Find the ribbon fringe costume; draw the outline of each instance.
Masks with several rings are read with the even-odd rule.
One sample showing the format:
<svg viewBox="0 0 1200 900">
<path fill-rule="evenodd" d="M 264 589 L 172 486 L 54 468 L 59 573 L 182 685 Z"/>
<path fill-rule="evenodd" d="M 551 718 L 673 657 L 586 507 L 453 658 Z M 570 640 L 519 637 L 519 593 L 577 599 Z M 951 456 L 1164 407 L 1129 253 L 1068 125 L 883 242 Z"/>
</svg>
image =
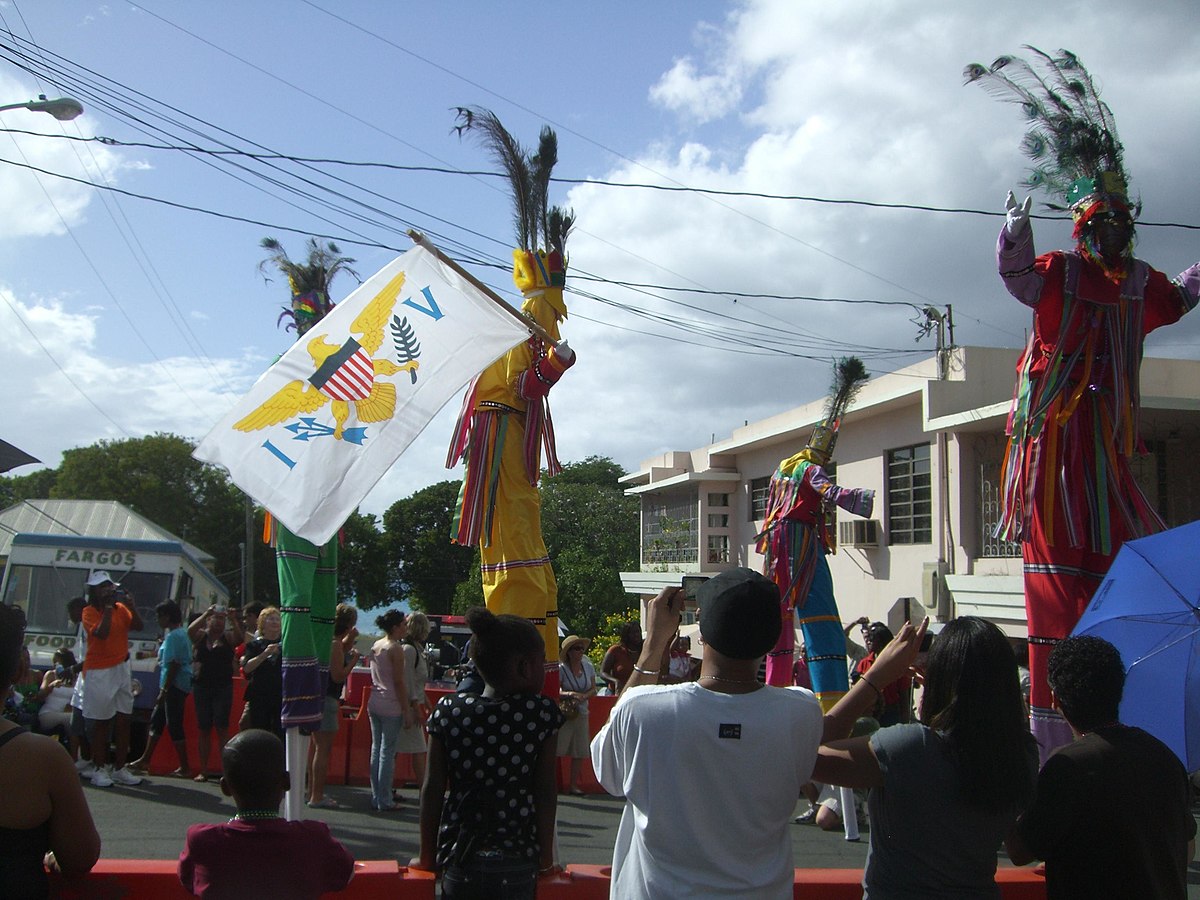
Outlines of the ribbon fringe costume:
<svg viewBox="0 0 1200 900">
<path fill-rule="evenodd" d="M 856 516 L 869 517 L 873 511 L 874 490 L 843 488 L 832 482 L 808 448 L 781 463 L 770 482 L 765 522 L 757 544 L 758 552 L 766 557 L 764 572 L 780 588 L 783 628 L 776 646 L 767 657 L 767 684 L 793 685 L 794 620 L 801 626 L 805 644 L 805 656 L 816 695 L 824 711 L 828 711 L 849 688 L 845 638 L 835 597 L 827 555 L 833 548 L 825 517 L 831 503 Z M 801 611 L 797 620 L 795 610 Z"/>
<path fill-rule="evenodd" d="M 560 472 L 547 393 L 574 361 L 574 356 L 565 361 L 535 335 L 486 368 L 469 387 L 452 439 L 446 467 L 465 459 L 465 471 L 452 529 L 453 541 L 464 546 L 480 546 L 483 589 L 487 607 L 495 613 L 510 613 L 529 619 L 544 637 L 548 661 L 558 657 L 557 584 L 542 535 L 538 483 L 543 449 L 549 475 Z M 525 297 L 522 310 L 558 341 L 560 323 L 568 314 L 562 297 L 565 271 L 562 254 L 514 250 L 514 281 Z"/>
<path fill-rule="evenodd" d="M 280 593 L 282 672 L 281 725 L 284 730 L 294 727 L 308 729 L 320 724 L 324 708 L 337 598 L 337 573 L 340 532 L 320 547 L 292 533 L 267 510 L 265 515 L 263 541 L 275 548 Z M 299 341 L 334 308 L 326 289 L 333 276 L 343 269 L 355 275 L 349 265 L 355 261 L 339 256 L 335 245 L 325 248 L 310 238 L 308 264 L 294 264 L 279 247 L 279 257 L 270 260 L 286 274 L 291 292 L 290 306 L 285 308 L 278 321 L 291 320 L 287 330 L 295 330 Z"/>
<path fill-rule="evenodd" d="M 1032 335 L 1018 366 L 1018 378 L 1006 431 L 1010 436 L 1003 467 L 1003 516 L 997 532 L 1009 540 L 1021 540 L 1031 669 L 1031 719 L 1035 736 L 1052 748 L 1071 739 L 1065 721 L 1052 709 L 1045 664 L 1054 644 L 1068 635 L 1083 612 L 1123 542 L 1162 530 L 1164 524 L 1137 484 L 1129 464 L 1134 451 L 1145 452 L 1137 432 L 1140 406 L 1139 375 L 1145 334 L 1176 321 L 1196 305 L 1200 286 L 1200 262 L 1172 280 L 1139 259 L 1130 259 L 1123 277 L 1115 282 L 1098 263 L 1079 251 L 1052 252 L 1036 258 L 1029 226 L 1013 241 L 1002 228 L 997 247 L 999 271 L 1010 294 L 1035 311 Z"/>
<path fill-rule="evenodd" d="M 1006 429 L 1009 439 L 1002 468 L 1002 513 L 996 535 L 1021 541 L 1031 677 L 1031 725 L 1043 762 L 1054 749 L 1073 740 L 1068 724 L 1052 709 L 1045 664 L 1054 645 L 1071 632 L 1124 541 L 1161 530 L 1165 524 L 1137 485 L 1129 462 L 1134 453 L 1146 452 L 1139 438 L 1139 375 L 1145 336 L 1158 327 L 1171 324 L 1196 305 L 1200 263 L 1172 281 L 1133 255 L 1137 206 L 1130 203 L 1123 154 L 1112 111 L 1101 98 L 1094 79 L 1074 53 L 1060 49 L 1055 56 L 1028 45 L 1034 60 L 1003 54 L 989 66 L 973 63 L 964 68 L 964 78 L 1021 107 L 1026 126 L 1020 149 L 1033 162 L 1024 186 L 1044 190 L 1054 199 L 1047 207 L 1072 213 L 1076 249 L 1035 256 L 1029 213 L 1031 197 L 1019 204 L 1010 191 L 1006 203 L 1006 221 L 997 245 L 999 271 L 1010 294 L 1033 310 L 1033 330 L 1018 366 L 1018 377 Z"/>
<path fill-rule="evenodd" d="M 327 688 L 337 597 L 337 573 L 340 532 L 321 547 L 295 535 L 268 513 L 264 530 L 264 541 L 275 547 L 280 594 L 282 665 L 282 693 L 281 724 L 283 728 L 315 726 L 321 722 Z"/>
</svg>

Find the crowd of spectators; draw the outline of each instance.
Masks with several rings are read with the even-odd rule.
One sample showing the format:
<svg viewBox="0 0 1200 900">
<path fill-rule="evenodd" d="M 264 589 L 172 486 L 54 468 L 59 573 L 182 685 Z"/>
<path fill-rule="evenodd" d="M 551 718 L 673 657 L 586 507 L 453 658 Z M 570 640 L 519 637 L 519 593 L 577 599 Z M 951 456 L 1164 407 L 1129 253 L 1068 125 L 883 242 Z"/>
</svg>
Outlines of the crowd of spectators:
<svg viewBox="0 0 1200 900">
<path fill-rule="evenodd" d="M 554 844 L 557 757 L 570 759 L 568 791 L 579 794 L 582 761 L 590 755 L 597 781 L 626 802 L 613 856 L 612 896 L 655 897 L 676 895 L 790 897 L 793 865 L 787 827 L 795 801 L 810 783 L 863 790 L 870 827 L 863 896 L 995 896 L 996 853 L 1003 844 L 1015 864 L 1044 859 L 1049 897 L 1098 896 L 1115 887 L 1123 894 L 1184 898 L 1195 833 L 1187 774 L 1171 751 L 1147 733 L 1117 721 L 1125 670 L 1116 649 L 1097 638 L 1067 638 L 1050 655 L 1049 683 L 1078 740 L 1053 755 L 1039 774 L 1013 647 L 995 625 L 972 616 L 951 620 L 929 647 L 924 625 L 905 624 L 895 636 L 879 623 L 865 623 L 865 651 L 852 689 L 824 716 L 811 691 L 763 685 L 759 664 L 781 628 L 774 583 L 747 569 L 735 569 L 708 580 L 700 590 L 702 661 L 697 672 L 679 633 L 681 589 L 668 588 L 646 606 L 647 635 L 626 635 L 604 655 L 610 678 L 624 682 L 609 719 L 589 744 L 588 701 L 596 693 L 597 674 L 585 654 L 590 642 L 573 634 L 561 641 L 558 699 L 541 695 L 547 662 L 540 635 L 526 620 L 476 609 L 469 612 L 471 666 L 483 688 L 452 693 L 430 710 L 426 701 L 428 618 L 390 610 L 376 620 L 384 636 L 370 649 L 371 807 L 387 811 L 400 806 L 392 791 L 395 754 L 410 753 L 419 778 L 420 852 L 409 865 L 440 873 L 443 898 L 535 897 L 538 878 L 557 872 Z M 354 861 L 322 821 L 284 821 L 278 811 L 290 784 L 278 722 L 279 614 L 273 606 L 260 611 L 258 633 L 244 633 L 236 613 L 210 607 L 185 629 L 177 603 L 160 603 L 159 690 L 146 753 L 127 769 L 129 705 L 114 642 L 140 624 L 131 600 L 108 578 L 92 578 L 86 604 L 72 603 L 86 634 L 83 670 L 70 650 L 60 650 L 40 678 L 30 671 L 21 609 L 0 605 L 0 691 L 11 701 L 0 732 L 0 883 L 22 887 L 3 896 L 46 897 L 46 872 L 86 873 L 100 853 L 100 841 L 77 777 L 88 765 L 71 757 L 90 743 L 93 786 L 126 784 L 148 765 L 159 735 L 169 734 L 180 764 L 174 775 L 191 775 L 181 713 L 193 691 L 202 730 L 197 778 L 215 777 L 238 809 L 229 823 L 188 828 L 179 865 L 181 883 L 198 896 L 318 895 L 347 885 Z M 324 793 L 329 750 L 340 720 L 342 689 L 357 660 L 357 610 L 342 603 L 336 613 L 326 706 L 329 714 L 313 736 L 306 790 L 310 807 L 336 807 Z M 247 676 L 248 727 L 227 740 L 235 659 Z M 1115 814 L 1105 798 L 1132 788 L 1157 811 L 1151 818 Z M 913 673 L 923 690 L 914 721 L 888 697 L 891 686 L 907 699 Z M 207 773 L 212 729 L 217 735 L 222 774 Z M 24 718 L 51 734 L 33 734 L 17 715 L 29 700 L 43 706 Z M 475 748 L 494 746 L 504 759 L 480 758 Z M 82 712 L 89 742 L 72 722 Z"/>
</svg>

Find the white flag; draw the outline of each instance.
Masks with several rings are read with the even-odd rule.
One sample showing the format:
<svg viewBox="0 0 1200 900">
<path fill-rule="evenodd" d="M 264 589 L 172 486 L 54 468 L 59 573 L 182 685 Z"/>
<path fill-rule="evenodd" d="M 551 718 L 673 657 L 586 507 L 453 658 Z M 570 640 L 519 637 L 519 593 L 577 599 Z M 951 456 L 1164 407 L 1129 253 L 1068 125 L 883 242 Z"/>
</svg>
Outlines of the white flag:
<svg viewBox="0 0 1200 900">
<path fill-rule="evenodd" d="M 319 545 L 327 541 L 394 462 L 461 386 L 517 343 L 529 337 L 522 323 L 419 244 L 376 273 L 298 340 L 197 447 L 194 457 L 226 467 L 234 483 L 265 507 L 292 532 Z"/>
</svg>

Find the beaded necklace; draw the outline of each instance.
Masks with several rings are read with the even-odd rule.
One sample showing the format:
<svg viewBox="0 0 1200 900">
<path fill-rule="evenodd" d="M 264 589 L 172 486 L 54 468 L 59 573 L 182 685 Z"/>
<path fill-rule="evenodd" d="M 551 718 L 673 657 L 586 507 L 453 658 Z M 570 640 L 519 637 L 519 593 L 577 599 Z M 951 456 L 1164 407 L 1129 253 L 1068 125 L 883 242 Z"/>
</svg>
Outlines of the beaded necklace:
<svg viewBox="0 0 1200 900">
<path fill-rule="evenodd" d="M 257 820 L 276 819 L 280 818 L 277 811 L 264 809 L 248 809 L 244 810 L 240 810 L 228 821 L 231 823 L 236 821 Z"/>
</svg>

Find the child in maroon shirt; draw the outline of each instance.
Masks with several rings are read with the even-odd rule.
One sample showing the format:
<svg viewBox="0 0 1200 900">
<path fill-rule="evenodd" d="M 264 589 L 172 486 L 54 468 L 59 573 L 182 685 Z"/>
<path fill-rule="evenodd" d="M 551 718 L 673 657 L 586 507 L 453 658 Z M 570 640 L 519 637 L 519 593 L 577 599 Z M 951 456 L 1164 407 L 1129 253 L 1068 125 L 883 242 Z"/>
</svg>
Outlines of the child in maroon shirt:
<svg viewBox="0 0 1200 900">
<path fill-rule="evenodd" d="M 225 824 L 197 824 L 189 827 L 178 869 L 182 885 L 196 896 L 210 900 L 255 896 L 317 899 L 322 894 L 344 889 L 354 874 L 354 860 L 344 846 L 333 838 L 327 825 L 318 821 L 287 821 L 278 816 L 278 808 L 289 785 L 283 743 L 271 732 L 253 729 L 238 733 L 226 745 L 222 754 L 223 776 L 220 783 L 223 794 L 234 797 L 238 813 Z"/>
</svg>

